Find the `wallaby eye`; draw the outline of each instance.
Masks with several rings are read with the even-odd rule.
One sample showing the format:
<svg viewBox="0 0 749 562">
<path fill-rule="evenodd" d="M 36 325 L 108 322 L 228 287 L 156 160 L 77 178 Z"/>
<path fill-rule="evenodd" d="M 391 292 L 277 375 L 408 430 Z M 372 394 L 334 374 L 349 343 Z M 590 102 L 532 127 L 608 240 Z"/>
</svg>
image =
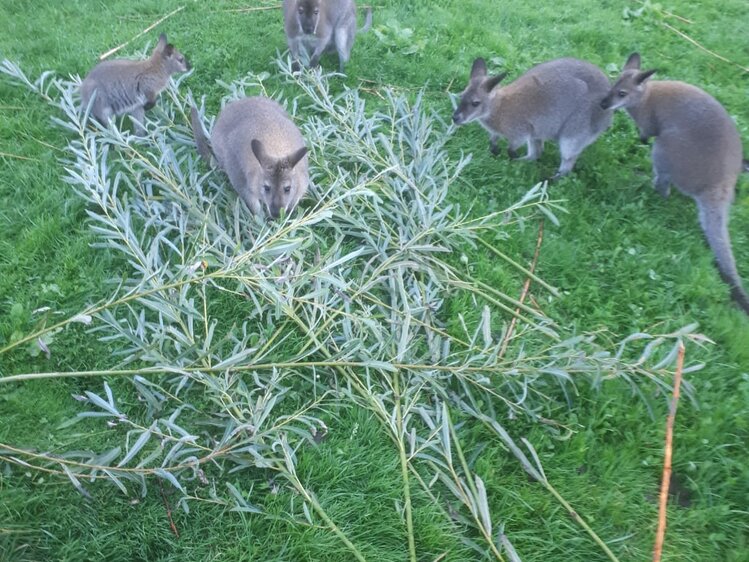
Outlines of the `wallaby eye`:
<svg viewBox="0 0 749 562">
<path fill-rule="evenodd" d="M 291 189 L 291 187 L 290 185 L 286 185 L 283 190 L 286 194 L 290 193 Z"/>
<path fill-rule="evenodd" d="M 314 15 L 318 15 L 319 13 L 319 9 L 315 9 L 314 11 Z"/>
<path fill-rule="evenodd" d="M 305 13 L 304 12 L 304 8 L 305 7 L 301 6 L 298 8 L 298 12 L 301 14 Z"/>
<path fill-rule="evenodd" d="M 269 185 L 264 185 L 263 188 L 266 194 L 271 192 L 271 186 Z"/>
<path fill-rule="evenodd" d="M 618 96 L 621 98 L 625 97 L 629 94 L 626 91 L 622 90 L 621 89 L 618 93 Z"/>
<path fill-rule="evenodd" d="M 480 105 L 480 101 L 476 100 L 475 100 L 471 102 L 472 107 L 478 107 Z"/>
</svg>

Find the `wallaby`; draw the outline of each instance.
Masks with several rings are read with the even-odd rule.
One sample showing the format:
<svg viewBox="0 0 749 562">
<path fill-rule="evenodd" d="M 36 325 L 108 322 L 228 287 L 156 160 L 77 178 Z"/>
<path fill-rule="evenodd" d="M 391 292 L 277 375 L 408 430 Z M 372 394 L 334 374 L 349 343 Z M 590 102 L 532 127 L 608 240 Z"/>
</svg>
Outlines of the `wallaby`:
<svg viewBox="0 0 749 562">
<path fill-rule="evenodd" d="M 356 3 L 352 0 L 284 0 L 283 4 L 285 27 L 288 45 L 294 61 L 294 70 L 298 69 L 301 50 L 309 54 L 309 67 L 318 67 L 320 58 L 326 52 L 338 51 L 339 69 L 343 74 L 345 64 L 348 62 L 356 34 Z M 362 34 L 370 29 L 372 22 L 372 10 L 367 8 L 365 25 L 357 32 Z"/>
<path fill-rule="evenodd" d="M 260 214 L 265 206 L 273 218 L 278 218 L 282 208 L 289 214 L 306 192 L 309 184 L 307 149 L 301 134 L 286 112 L 277 102 L 265 97 L 251 97 L 231 102 L 222 109 L 213 128 L 209 145 L 201 124 L 197 109 L 194 105 L 191 111 L 192 123 L 198 151 L 210 165 L 211 154 L 229 178 L 231 184 L 253 214 Z"/>
<path fill-rule="evenodd" d="M 144 124 L 145 111 L 154 107 L 159 93 L 166 88 L 170 76 L 175 73 L 188 71 L 191 67 L 184 55 L 167 42 L 167 36 L 162 33 L 149 59 L 140 61 L 118 59 L 101 62 L 93 68 L 82 82 L 81 89 L 83 109 L 88 108 L 91 98 L 95 96 L 91 112 L 97 120 L 104 125 L 113 117 L 127 113 L 134 119 L 137 134 L 145 133 Z"/>
<path fill-rule="evenodd" d="M 728 227 L 730 207 L 733 201 L 738 177 L 746 164 L 742 157 L 742 143 L 736 126 L 727 112 L 717 100 L 699 88 L 679 81 L 654 81 L 648 80 L 657 70 L 640 71 L 641 59 L 639 54 L 633 53 L 627 61 L 619 78 L 601 104 L 604 109 L 625 109 L 637 124 L 642 142 L 647 142 L 650 137 L 656 137 L 652 149 L 653 180 L 656 191 L 664 197 L 669 197 L 671 184 L 696 201 L 701 225 L 710 246 L 715 255 L 719 272 L 731 288 L 732 296 L 742 309 L 749 315 L 749 297 L 743 289 L 731 248 Z"/>
<path fill-rule="evenodd" d="M 517 159 L 517 151 L 523 144 L 527 145 L 526 160 L 535 160 L 541 156 L 545 140 L 551 140 L 559 142 L 562 163 L 553 179 L 564 176 L 572 170 L 579 155 L 609 127 L 612 121 L 613 111 L 604 110 L 599 104 L 610 88 L 610 83 L 602 71 L 591 63 L 571 58 L 556 59 L 537 65 L 509 85 L 497 88 L 507 73 L 489 77 L 484 59 L 479 58 L 474 61 L 468 86 L 462 94 L 459 105 L 452 118 L 457 126 L 477 120 L 489 132 L 491 153 L 498 154 L 498 138 L 503 137 L 509 141 L 508 156 Z"/>
</svg>

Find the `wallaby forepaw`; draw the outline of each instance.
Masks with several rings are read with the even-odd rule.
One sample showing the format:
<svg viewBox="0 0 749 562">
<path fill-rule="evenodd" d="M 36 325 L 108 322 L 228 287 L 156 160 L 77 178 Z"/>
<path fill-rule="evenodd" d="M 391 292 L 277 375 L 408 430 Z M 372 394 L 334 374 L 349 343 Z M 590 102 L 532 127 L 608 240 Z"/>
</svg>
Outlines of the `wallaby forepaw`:
<svg viewBox="0 0 749 562">
<path fill-rule="evenodd" d="M 508 157 L 512 160 L 518 159 L 518 152 L 511 148 L 507 148 L 507 153 Z"/>
</svg>

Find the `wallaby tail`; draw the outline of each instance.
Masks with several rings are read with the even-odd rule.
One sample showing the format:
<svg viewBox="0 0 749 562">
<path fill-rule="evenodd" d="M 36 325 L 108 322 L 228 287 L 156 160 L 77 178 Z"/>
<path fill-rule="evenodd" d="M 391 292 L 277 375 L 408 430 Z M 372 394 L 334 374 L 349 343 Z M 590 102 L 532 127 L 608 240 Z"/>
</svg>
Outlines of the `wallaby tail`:
<svg viewBox="0 0 749 562">
<path fill-rule="evenodd" d="M 193 105 L 191 108 L 191 120 L 195 141 L 197 146 L 197 150 L 201 157 L 210 165 L 213 154 L 209 144 L 209 142 L 202 125 L 197 108 Z"/>
<path fill-rule="evenodd" d="M 731 248 L 728 227 L 728 206 L 720 203 L 714 204 L 705 204 L 698 202 L 700 214 L 700 221 L 707 240 L 715 256 L 718 269 L 723 279 L 729 286 L 731 290 L 731 296 L 741 309 L 749 315 L 749 296 L 743 288 Z"/>
<path fill-rule="evenodd" d="M 367 6 L 365 16 L 365 22 L 362 28 L 360 28 L 356 33 L 365 33 L 371 29 L 373 19 L 372 12 L 372 8 Z"/>
</svg>

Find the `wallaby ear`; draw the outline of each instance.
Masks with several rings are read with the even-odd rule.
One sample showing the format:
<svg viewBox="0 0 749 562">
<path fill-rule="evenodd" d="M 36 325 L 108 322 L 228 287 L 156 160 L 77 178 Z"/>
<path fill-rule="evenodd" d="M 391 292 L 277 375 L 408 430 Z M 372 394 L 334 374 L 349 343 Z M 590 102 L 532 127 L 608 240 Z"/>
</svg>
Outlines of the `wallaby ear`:
<svg viewBox="0 0 749 562">
<path fill-rule="evenodd" d="M 484 77 L 487 73 L 487 69 L 485 61 L 483 58 L 477 58 L 474 62 L 472 67 L 471 74 L 471 79 Z"/>
<path fill-rule="evenodd" d="M 645 71 L 638 74 L 635 78 L 635 83 L 638 85 L 642 84 L 643 82 L 649 78 L 656 72 L 657 72 L 657 69 L 652 69 Z"/>
<path fill-rule="evenodd" d="M 639 70 L 641 66 L 641 58 L 639 53 L 635 52 L 630 55 L 625 64 L 623 70 Z"/>
<path fill-rule="evenodd" d="M 257 139 L 253 139 L 251 142 L 251 148 L 254 154 L 261 166 L 266 166 L 269 160 L 268 156 L 264 149 L 263 145 L 261 141 Z"/>
<path fill-rule="evenodd" d="M 167 42 L 167 37 L 165 33 L 161 33 L 158 40 L 155 50 L 162 50 L 167 47 L 168 40 Z"/>
<path fill-rule="evenodd" d="M 291 155 L 288 159 L 289 167 L 294 168 L 302 159 L 308 152 L 308 147 L 304 146 Z"/>
<path fill-rule="evenodd" d="M 506 76 L 508 72 L 504 72 L 500 74 L 490 78 L 485 81 L 484 87 L 487 92 L 491 92 Z"/>
</svg>

